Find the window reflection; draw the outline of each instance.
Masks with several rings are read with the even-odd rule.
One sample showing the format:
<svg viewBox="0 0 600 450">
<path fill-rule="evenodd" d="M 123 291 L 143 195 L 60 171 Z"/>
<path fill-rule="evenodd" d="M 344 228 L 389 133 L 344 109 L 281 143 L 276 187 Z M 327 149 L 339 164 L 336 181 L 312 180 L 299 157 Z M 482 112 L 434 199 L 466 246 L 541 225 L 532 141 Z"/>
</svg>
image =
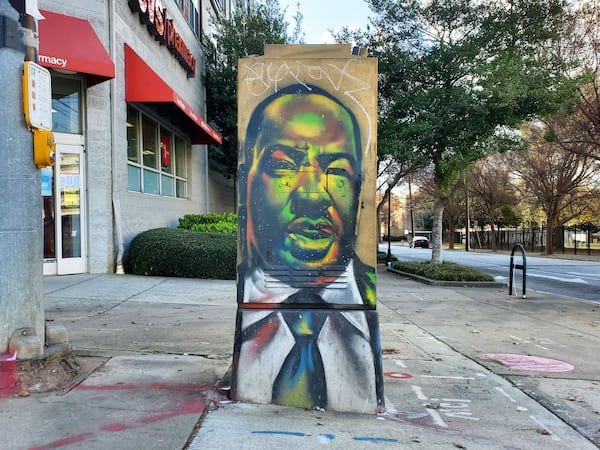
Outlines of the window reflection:
<svg viewBox="0 0 600 450">
<path fill-rule="evenodd" d="M 55 132 L 78 134 L 82 134 L 81 117 L 81 93 L 82 87 L 79 79 L 61 77 L 53 75 L 52 78 L 52 130 Z"/>
<path fill-rule="evenodd" d="M 127 135 L 128 190 L 169 197 L 188 198 L 188 160 L 190 152 L 190 143 L 181 136 L 176 134 L 164 126 L 128 104 L 126 125 Z"/>
</svg>

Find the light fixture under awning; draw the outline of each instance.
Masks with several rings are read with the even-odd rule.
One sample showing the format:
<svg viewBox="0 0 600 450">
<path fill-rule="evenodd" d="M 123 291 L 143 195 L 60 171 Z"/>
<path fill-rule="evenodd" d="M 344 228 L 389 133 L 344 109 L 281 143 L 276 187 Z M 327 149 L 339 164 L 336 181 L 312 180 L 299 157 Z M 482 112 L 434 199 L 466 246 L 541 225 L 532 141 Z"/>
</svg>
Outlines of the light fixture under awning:
<svg viewBox="0 0 600 450">
<path fill-rule="evenodd" d="M 60 70 L 87 74 L 88 82 L 90 86 L 115 77 L 115 66 L 89 21 L 44 10 L 39 10 L 45 18 L 38 21 L 39 46 L 38 57 L 38 63 L 45 67 Z"/>
<path fill-rule="evenodd" d="M 180 96 L 141 59 L 129 46 L 125 44 L 125 96 L 126 102 L 135 102 L 157 104 L 173 104 L 195 125 L 190 131 L 192 144 L 222 144 L 222 136 L 216 131 Z"/>
</svg>

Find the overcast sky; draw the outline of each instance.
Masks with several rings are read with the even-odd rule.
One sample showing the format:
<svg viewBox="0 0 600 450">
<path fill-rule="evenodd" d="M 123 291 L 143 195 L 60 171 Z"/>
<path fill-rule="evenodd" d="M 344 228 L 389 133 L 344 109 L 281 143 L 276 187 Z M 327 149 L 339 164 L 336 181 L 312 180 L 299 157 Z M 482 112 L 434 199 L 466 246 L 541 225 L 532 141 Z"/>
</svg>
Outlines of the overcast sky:
<svg viewBox="0 0 600 450">
<path fill-rule="evenodd" d="M 326 30 L 330 28 L 335 29 L 340 29 L 344 26 L 365 28 L 370 14 L 370 11 L 365 1 L 359 0 L 279 0 L 282 10 L 287 7 L 286 20 L 289 23 L 288 34 L 292 35 L 295 23 L 293 17 L 297 10 L 297 3 L 300 2 L 300 11 L 303 15 L 302 28 L 305 34 L 305 44 L 314 44 L 333 43 L 331 36 Z"/>
</svg>

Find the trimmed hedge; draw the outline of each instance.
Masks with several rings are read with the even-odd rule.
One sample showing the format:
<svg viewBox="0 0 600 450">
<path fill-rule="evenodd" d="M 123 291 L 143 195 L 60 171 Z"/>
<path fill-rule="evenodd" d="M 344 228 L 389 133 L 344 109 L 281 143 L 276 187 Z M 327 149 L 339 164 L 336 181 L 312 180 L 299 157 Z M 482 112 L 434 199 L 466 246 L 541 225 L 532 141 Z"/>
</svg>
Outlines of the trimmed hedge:
<svg viewBox="0 0 600 450">
<path fill-rule="evenodd" d="M 175 228 L 159 228 L 146 231 L 139 234 L 131 241 L 124 267 L 126 272 L 132 274 L 198 278 L 209 279 L 230 279 L 236 279 L 237 238 L 235 234 L 225 233 L 206 233 Z"/>
<path fill-rule="evenodd" d="M 400 261 L 392 263 L 392 268 L 404 272 L 425 277 L 430 279 L 444 281 L 494 281 L 494 278 L 487 274 L 480 272 L 475 269 L 454 263 L 444 262 L 441 264 L 432 264 L 429 262 L 412 262 Z"/>
<path fill-rule="evenodd" d="M 233 213 L 209 213 L 205 214 L 188 214 L 181 218 L 179 218 L 179 224 L 178 228 L 195 231 L 204 232 L 227 233 L 236 233 L 238 223 L 237 218 L 237 214 Z"/>
</svg>

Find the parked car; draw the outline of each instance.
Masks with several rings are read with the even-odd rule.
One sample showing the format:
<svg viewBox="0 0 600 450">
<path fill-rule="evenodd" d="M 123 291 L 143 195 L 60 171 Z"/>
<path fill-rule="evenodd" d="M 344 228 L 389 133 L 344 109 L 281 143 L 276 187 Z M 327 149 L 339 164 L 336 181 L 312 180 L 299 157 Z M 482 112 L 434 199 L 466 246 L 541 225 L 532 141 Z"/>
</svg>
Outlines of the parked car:
<svg viewBox="0 0 600 450">
<path fill-rule="evenodd" d="M 416 236 L 411 240 L 410 244 L 410 248 L 416 248 L 418 247 L 423 248 L 429 248 L 429 240 L 427 237 L 423 236 Z"/>
</svg>

